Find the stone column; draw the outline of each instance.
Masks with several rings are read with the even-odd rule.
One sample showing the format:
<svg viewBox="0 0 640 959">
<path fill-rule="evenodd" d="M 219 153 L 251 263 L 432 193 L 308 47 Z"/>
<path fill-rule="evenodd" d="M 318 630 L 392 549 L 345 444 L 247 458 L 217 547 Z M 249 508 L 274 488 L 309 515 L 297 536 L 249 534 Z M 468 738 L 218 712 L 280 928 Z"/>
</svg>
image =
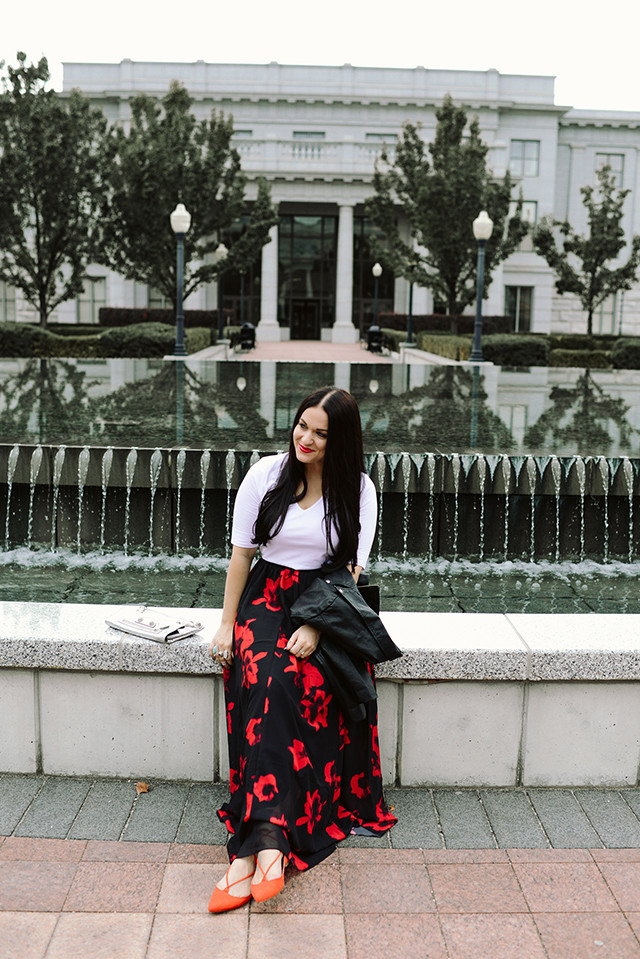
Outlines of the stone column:
<svg viewBox="0 0 640 959">
<path fill-rule="evenodd" d="M 271 241 L 262 248 L 261 279 L 261 298 L 260 321 L 256 334 L 258 342 L 276 342 L 282 339 L 277 315 L 278 299 L 278 229 L 276 225 L 270 228 L 269 234 Z"/>
<path fill-rule="evenodd" d="M 358 338 L 358 333 L 353 324 L 352 318 L 353 314 L 353 205 L 339 207 L 337 255 L 336 303 L 336 316 L 332 332 L 332 342 L 341 343 L 356 343 Z"/>
</svg>

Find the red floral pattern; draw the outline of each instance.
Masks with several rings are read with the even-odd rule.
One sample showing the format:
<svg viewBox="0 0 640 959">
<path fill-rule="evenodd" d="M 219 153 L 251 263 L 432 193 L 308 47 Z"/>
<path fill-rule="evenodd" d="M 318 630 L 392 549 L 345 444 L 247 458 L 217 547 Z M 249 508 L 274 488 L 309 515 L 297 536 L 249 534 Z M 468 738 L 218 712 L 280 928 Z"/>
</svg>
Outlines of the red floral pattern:
<svg viewBox="0 0 640 959">
<path fill-rule="evenodd" d="M 308 765 L 311 765 L 311 761 L 307 753 L 304 743 L 300 740 L 294 738 L 293 745 L 288 747 L 293 757 L 293 767 L 296 772 Z"/>
<path fill-rule="evenodd" d="M 296 825 L 306 824 L 307 830 L 311 834 L 316 823 L 320 821 L 322 814 L 322 803 L 319 790 L 316 790 L 312 793 L 307 793 L 304 810 L 305 815 L 296 821 Z"/>
<path fill-rule="evenodd" d="M 272 799 L 278 792 L 276 777 L 272 774 L 267 774 L 259 777 L 254 786 L 254 793 L 256 797 L 260 802 Z"/>
<path fill-rule="evenodd" d="M 282 849 L 299 869 L 309 868 L 329 855 L 336 843 L 348 836 L 354 826 L 361 825 L 382 833 L 397 821 L 385 805 L 382 793 L 375 703 L 367 704 L 367 720 L 353 724 L 343 717 L 333 691 L 313 659 L 299 660 L 284 649 L 293 630 L 287 613 L 291 605 L 316 577 L 316 571 L 294 571 L 260 560 L 250 578 L 239 605 L 234 632 L 234 663 L 224 676 L 227 707 L 231 797 L 218 812 L 230 835 L 228 846 L 230 858 L 251 847 L 253 830 L 259 821 L 281 829 Z"/>
</svg>

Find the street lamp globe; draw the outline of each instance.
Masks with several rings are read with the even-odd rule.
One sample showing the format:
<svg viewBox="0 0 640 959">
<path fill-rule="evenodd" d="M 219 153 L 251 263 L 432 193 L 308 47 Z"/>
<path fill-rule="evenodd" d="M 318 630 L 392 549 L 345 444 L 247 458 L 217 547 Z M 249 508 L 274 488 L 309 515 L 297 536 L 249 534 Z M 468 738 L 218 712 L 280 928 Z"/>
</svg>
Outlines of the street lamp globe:
<svg viewBox="0 0 640 959">
<path fill-rule="evenodd" d="M 175 234 L 184 234 L 189 230 L 191 221 L 191 215 L 186 209 L 183 203 L 178 203 L 176 207 L 170 215 L 171 228 Z"/>
<path fill-rule="evenodd" d="M 493 222 L 490 218 L 486 210 L 482 210 L 473 222 L 473 232 L 474 236 L 477 241 L 486 241 L 491 237 L 493 229 Z"/>
<path fill-rule="evenodd" d="M 377 279 L 381 276 L 383 271 L 382 266 L 377 261 L 372 268 L 372 272 L 373 276 Z"/>
<path fill-rule="evenodd" d="M 171 227 L 176 236 L 177 249 L 176 270 L 177 291 L 176 300 L 176 341 L 173 356 L 182 357 L 187 353 L 184 342 L 183 284 L 184 280 L 184 235 L 189 229 L 191 221 L 191 216 L 182 203 L 178 203 L 175 209 L 170 215 Z"/>
</svg>

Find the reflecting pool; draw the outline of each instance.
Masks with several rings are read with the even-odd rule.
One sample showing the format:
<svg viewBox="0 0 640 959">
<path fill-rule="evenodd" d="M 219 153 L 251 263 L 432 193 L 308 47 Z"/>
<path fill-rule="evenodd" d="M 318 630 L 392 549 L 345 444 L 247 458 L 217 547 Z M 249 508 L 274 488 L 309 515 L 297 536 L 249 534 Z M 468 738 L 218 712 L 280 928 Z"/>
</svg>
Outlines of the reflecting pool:
<svg viewBox="0 0 640 959">
<path fill-rule="evenodd" d="M 365 447 L 368 452 L 446 453 L 480 451 L 486 454 L 633 457 L 640 454 L 640 371 L 444 366 L 401 364 L 298 363 L 269 361 L 223 362 L 189 360 L 178 363 L 155 359 L 67 360 L 5 359 L 0 360 L 0 444 L 40 444 L 76 446 L 167 447 L 183 446 L 198 449 L 275 450 L 286 445 L 293 415 L 301 398 L 314 387 L 330 383 L 349 389 L 357 397 L 362 413 Z"/>
<path fill-rule="evenodd" d="M 429 612 L 558 613 L 640 613 L 640 593 L 637 587 L 637 565 L 620 563 L 602 565 L 587 561 L 581 563 L 471 562 L 374 560 L 371 566 L 372 579 L 380 586 L 382 609 Z M 144 605 L 148 607 L 221 608 L 227 560 L 215 557 L 129 556 L 117 552 L 106 555 L 88 553 L 81 555 L 64 548 L 55 553 L 22 549 L 0 554 L 0 601 Z"/>
</svg>

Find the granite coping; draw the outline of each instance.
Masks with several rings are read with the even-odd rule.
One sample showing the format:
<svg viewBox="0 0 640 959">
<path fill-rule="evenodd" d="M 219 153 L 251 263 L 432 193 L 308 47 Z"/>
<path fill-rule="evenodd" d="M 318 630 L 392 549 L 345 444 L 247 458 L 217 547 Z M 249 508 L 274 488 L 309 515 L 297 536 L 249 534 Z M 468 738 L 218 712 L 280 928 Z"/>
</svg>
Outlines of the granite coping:
<svg viewBox="0 0 640 959">
<path fill-rule="evenodd" d="M 375 670 L 379 678 L 400 681 L 458 680 L 499 681 L 640 680 L 640 614 L 535 614 L 384 612 L 380 618 L 404 654 L 401 659 L 382 664 Z M 124 634 L 106 625 L 105 619 L 137 615 L 142 607 L 119 605 L 0 602 L 0 668 L 47 669 L 107 672 L 216 675 L 222 671 L 208 656 L 208 643 L 220 620 L 220 609 L 148 608 L 181 619 L 198 619 L 205 627 L 201 634 L 168 646 Z"/>
<path fill-rule="evenodd" d="M 530 650 L 529 679 L 534 681 L 555 680 L 640 680 L 640 614 L 564 614 L 560 613 L 534 614 L 509 613 L 504 615 Z"/>
</svg>

